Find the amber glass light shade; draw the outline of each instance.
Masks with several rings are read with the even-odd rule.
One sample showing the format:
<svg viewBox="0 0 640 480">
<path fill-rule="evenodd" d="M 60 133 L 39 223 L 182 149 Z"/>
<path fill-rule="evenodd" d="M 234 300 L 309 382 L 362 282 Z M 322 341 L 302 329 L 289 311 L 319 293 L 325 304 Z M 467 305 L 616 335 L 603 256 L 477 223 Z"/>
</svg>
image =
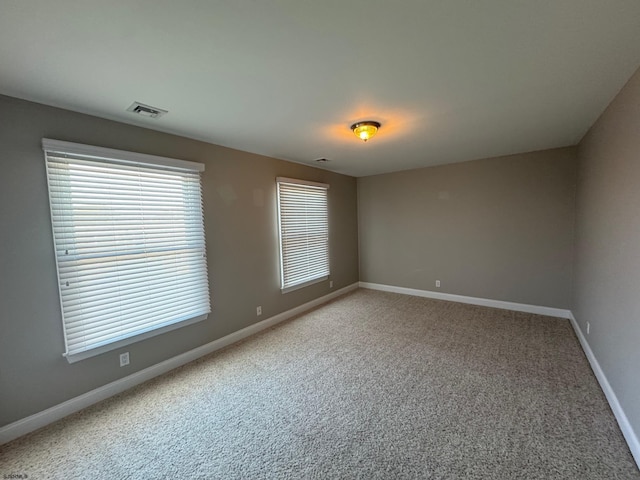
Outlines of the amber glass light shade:
<svg viewBox="0 0 640 480">
<path fill-rule="evenodd" d="M 351 126 L 352 130 L 357 137 L 361 139 L 365 142 L 374 136 L 377 132 L 380 127 L 380 123 L 373 121 L 366 121 L 362 122 L 359 122 Z"/>
</svg>

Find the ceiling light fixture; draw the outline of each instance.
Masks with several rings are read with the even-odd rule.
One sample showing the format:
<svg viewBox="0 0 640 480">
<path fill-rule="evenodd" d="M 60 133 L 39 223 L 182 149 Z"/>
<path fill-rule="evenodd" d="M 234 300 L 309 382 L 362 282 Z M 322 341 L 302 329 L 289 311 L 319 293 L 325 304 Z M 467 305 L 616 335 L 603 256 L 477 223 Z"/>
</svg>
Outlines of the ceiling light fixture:
<svg viewBox="0 0 640 480">
<path fill-rule="evenodd" d="M 362 121 L 364 122 L 359 122 L 352 125 L 351 129 L 357 137 L 361 139 L 365 142 L 374 136 L 377 132 L 381 125 L 379 122 L 373 121 Z"/>
</svg>

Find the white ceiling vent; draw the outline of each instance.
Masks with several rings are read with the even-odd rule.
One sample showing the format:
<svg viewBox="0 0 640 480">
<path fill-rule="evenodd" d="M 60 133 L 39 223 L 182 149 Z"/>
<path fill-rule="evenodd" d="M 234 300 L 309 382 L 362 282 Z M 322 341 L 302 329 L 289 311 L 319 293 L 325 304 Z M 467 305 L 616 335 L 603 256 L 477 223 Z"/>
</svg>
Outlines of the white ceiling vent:
<svg viewBox="0 0 640 480">
<path fill-rule="evenodd" d="M 152 118 L 158 118 L 169 112 L 168 111 L 147 105 L 138 102 L 134 102 L 127 110 L 128 111 L 145 117 Z"/>
</svg>

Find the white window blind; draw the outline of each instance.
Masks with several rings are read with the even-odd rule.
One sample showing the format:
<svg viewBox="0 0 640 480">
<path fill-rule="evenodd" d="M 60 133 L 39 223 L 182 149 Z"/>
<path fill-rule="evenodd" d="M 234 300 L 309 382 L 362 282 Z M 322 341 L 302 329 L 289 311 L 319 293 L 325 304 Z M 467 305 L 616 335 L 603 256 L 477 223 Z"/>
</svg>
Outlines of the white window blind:
<svg viewBox="0 0 640 480">
<path fill-rule="evenodd" d="M 328 243 L 329 239 L 328 222 L 327 191 L 330 185 L 286 178 L 277 177 L 277 190 L 279 219 L 281 273 L 281 286 L 283 293 L 320 281 L 328 279 L 329 274 L 329 254 Z"/>
<path fill-rule="evenodd" d="M 210 310 L 200 176 L 203 164 L 43 139 L 45 153 L 54 239 L 67 359 L 72 362 L 204 319 Z"/>
</svg>

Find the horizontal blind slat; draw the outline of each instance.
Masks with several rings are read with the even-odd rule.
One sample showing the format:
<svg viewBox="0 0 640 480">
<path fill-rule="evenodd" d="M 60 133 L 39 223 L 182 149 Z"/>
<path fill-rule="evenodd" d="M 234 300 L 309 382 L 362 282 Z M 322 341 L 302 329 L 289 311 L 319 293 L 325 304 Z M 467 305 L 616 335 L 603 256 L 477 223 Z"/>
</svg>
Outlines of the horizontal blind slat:
<svg viewBox="0 0 640 480">
<path fill-rule="evenodd" d="M 113 330 L 128 328 L 138 325 L 151 325 L 164 322 L 163 318 L 170 319 L 182 314 L 186 307 L 190 310 L 194 308 L 200 312 L 200 307 L 193 306 L 191 300 L 196 299 L 203 299 L 205 296 L 201 294 L 194 294 L 185 299 L 185 303 L 176 303 L 169 305 L 141 305 L 136 309 L 131 309 L 127 315 L 105 314 L 95 318 L 93 322 L 72 321 L 67 324 L 69 335 L 79 337 L 92 335 L 93 336 L 106 335 L 111 334 Z"/>
<path fill-rule="evenodd" d="M 130 337 L 205 314 L 211 311 L 207 275 L 200 175 L 196 170 L 129 163 L 118 163 L 118 159 L 97 159 L 92 156 L 45 152 L 51 209 L 67 354 L 87 351 L 120 339 Z"/>
<path fill-rule="evenodd" d="M 283 289 L 329 275 L 327 187 L 323 187 L 292 183 L 289 179 L 287 182 L 278 182 L 279 217 L 281 254 L 282 285 Z"/>
<path fill-rule="evenodd" d="M 92 314 L 100 310 L 101 313 L 107 313 L 111 310 L 119 308 L 122 302 L 127 302 L 127 305 L 132 305 L 146 303 L 153 300 L 157 303 L 160 301 L 169 301 L 169 299 L 179 295 L 186 297 L 191 293 L 198 290 L 200 283 L 200 279 L 193 279 L 189 281 L 163 282 L 150 284 L 148 283 L 136 285 L 134 288 L 128 287 L 125 293 L 120 293 L 117 299 L 113 296 L 114 290 L 108 292 L 101 290 L 88 296 L 81 297 L 82 301 L 78 301 L 78 295 L 73 295 L 77 298 L 70 299 L 65 297 L 67 305 L 66 312 L 69 319 L 73 316 Z"/>
</svg>

